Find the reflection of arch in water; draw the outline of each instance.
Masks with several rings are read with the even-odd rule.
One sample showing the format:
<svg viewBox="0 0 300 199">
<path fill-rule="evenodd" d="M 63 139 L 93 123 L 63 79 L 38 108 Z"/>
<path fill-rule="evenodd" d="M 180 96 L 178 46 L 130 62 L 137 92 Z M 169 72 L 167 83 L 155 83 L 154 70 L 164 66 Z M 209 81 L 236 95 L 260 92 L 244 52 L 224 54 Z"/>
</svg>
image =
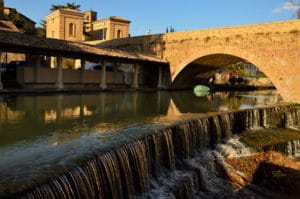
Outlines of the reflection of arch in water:
<svg viewBox="0 0 300 199">
<path fill-rule="evenodd" d="M 172 92 L 171 97 L 172 101 L 177 110 L 181 113 L 192 113 L 216 111 L 230 110 L 235 110 L 240 108 L 244 105 L 251 107 L 254 105 L 256 106 L 257 104 L 262 105 L 274 104 L 281 100 L 281 99 L 278 95 L 276 90 L 258 90 L 260 91 L 242 92 L 217 92 L 210 94 L 206 96 L 197 97 L 192 91 L 178 92 Z"/>
</svg>

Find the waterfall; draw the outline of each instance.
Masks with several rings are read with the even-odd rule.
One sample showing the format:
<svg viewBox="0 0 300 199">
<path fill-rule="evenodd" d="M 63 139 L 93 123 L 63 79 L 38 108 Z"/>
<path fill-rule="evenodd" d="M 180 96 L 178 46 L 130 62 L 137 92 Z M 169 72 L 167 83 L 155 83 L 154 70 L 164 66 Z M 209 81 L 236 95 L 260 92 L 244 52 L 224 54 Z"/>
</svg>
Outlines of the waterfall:
<svg viewBox="0 0 300 199">
<path fill-rule="evenodd" d="M 76 168 L 69 171 L 61 175 L 52 177 L 42 185 L 38 185 L 15 195 L 16 197 L 29 198 L 108 198 L 116 199 L 129 198 L 151 198 L 150 192 L 156 184 L 159 188 L 159 183 L 154 183 L 154 181 L 163 181 L 170 176 L 178 176 L 178 173 L 188 170 L 189 175 L 181 175 L 181 182 L 174 183 L 175 187 L 168 189 L 172 193 L 174 198 L 192 198 L 196 194 L 198 189 L 210 189 L 207 183 L 206 175 L 204 171 L 209 172 L 199 163 L 195 164 L 194 158 L 202 158 L 201 164 L 206 164 L 201 154 L 208 150 L 213 149 L 220 143 L 225 142 L 232 137 L 232 134 L 237 134 L 246 129 L 251 128 L 271 126 L 283 126 L 299 125 L 299 112 L 292 107 L 283 106 L 283 107 L 244 110 L 240 111 L 215 114 L 185 121 L 179 121 L 154 130 L 131 140 L 127 143 L 106 152 L 99 152 L 95 151 L 93 156 L 88 160 Z M 217 166 L 212 164 L 210 168 L 215 171 Z M 297 145 L 297 153 L 299 153 L 299 142 Z"/>
<path fill-rule="evenodd" d="M 293 141 L 284 142 L 272 145 L 271 146 L 267 146 L 263 147 L 263 150 L 266 151 L 272 150 L 281 152 L 283 154 L 287 156 L 289 156 L 295 158 L 300 158 L 300 140 L 291 140 Z"/>
<path fill-rule="evenodd" d="M 295 158 L 300 158 L 300 140 L 295 140 L 288 142 L 288 148 L 287 146 L 288 150 L 286 151 L 288 151 L 288 155 L 289 155 Z"/>
</svg>

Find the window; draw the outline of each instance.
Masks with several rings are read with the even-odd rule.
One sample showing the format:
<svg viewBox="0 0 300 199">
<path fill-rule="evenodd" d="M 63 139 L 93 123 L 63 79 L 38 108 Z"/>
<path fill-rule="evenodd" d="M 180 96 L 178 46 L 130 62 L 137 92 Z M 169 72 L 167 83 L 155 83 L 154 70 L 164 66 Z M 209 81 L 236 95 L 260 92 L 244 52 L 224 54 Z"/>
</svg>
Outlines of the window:
<svg viewBox="0 0 300 199">
<path fill-rule="evenodd" d="M 76 35 L 76 28 L 75 24 L 71 23 L 69 25 L 69 36 L 71 36 L 75 37 Z"/>
<path fill-rule="evenodd" d="M 103 28 L 105 29 L 101 29 L 94 31 L 95 38 L 93 39 L 100 40 L 106 40 L 107 28 Z"/>
<path fill-rule="evenodd" d="M 119 30 L 117 32 L 117 38 L 121 38 L 122 36 L 122 32 L 123 31 Z"/>
</svg>

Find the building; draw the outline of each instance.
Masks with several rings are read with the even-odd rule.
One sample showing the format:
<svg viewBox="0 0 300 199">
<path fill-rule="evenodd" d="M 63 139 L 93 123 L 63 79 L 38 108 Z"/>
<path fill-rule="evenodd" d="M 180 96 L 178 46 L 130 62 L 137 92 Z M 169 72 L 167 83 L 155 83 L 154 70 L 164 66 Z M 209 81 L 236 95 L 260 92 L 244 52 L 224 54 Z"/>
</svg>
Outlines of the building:
<svg viewBox="0 0 300 199">
<path fill-rule="evenodd" d="M 0 30 L 11 31 L 19 32 L 19 30 L 15 25 L 13 22 L 9 21 L 0 20 Z"/>
<path fill-rule="evenodd" d="M 130 21 L 126 19 L 120 17 L 114 16 L 98 20 L 97 19 L 97 13 L 93 11 L 87 11 L 86 13 L 85 11 L 84 26 L 85 39 L 86 41 L 95 40 L 108 40 L 120 38 L 129 37 L 129 27 Z"/>
<path fill-rule="evenodd" d="M 46 37 L 59 39 L 71 41 L 80 41 L 103 40 L 109 40 L 119 38 L 129 37 L 129 27 L 130 21 L 126 19 L 119 17 L 114 16 L 98 20 L 97 19 L 97 12 L 93 11 L 88 11 L 83 13 L 79 11 L 67 8 L 61 8 L 52 12 L 46 16 Z"/>
<path fill-rule="evenodd" d="M 6 20 L 13 22 L 16 27 L 20 30 L 20 32 L 28 34 L 34 34 L 35 32 L 35 22 L 19 12 L 14 8 L 4 7 L 3 12 L 4 16 L 8 19 Z"/>
<path fill-rule="evenodd" d="M 4 5 L 4 1 L 0 1 L 0 10 L 1 8 L 0 17 L 1 17 L 0 22 L 0 30 L 11 31 L 24 33 L 33 35 L 35 32 L 35 22 L 16 10 L 15 8 L 5 7 Z M 23 60 L 26 58 L 26 54 L 10 53 L 3 51 L 0 55 L 0 63 L 4 63 L 5 64 L 9 63 L 10 61 Z"/>
<path fill-rule="evenodd" d="M 83 33 L 83 20 L 84 14 L 79 11 L 71 9 L 65 8 L 61 9 L 59 9 L 52 12 L 48 15 L 46 17 L 46 37 L 71 41 L 83 41 L 84 38 Z"/>
</svg>

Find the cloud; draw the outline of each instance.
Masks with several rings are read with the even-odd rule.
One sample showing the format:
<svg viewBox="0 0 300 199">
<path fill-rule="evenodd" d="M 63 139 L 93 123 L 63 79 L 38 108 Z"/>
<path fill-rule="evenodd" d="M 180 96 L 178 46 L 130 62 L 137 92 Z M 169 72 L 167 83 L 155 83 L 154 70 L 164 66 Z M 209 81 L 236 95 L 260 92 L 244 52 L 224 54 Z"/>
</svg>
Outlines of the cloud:
<svg viewBox="0 0 300 199">
<path fill-rule="evenodd" d="M 300 8 L 300 6 L 298 5 L 296 5 L 290 2 L 285 2 L 283 5 L 283 9 L 286 10 L 296 10 Z"/>
<path fill-rule="evenodd" d="M 292 10 L 294 11 L 300 9 L 300 1 L 299 4 L 295 4 L 291 2 L 287 2 L 283 3 L 283 4 L 281 8 L 276 8 L 272 10 L 272 13 L 277 14 L 282 12 L 286 10 Z"/>
<path fill-rule="evenodd" d="M 272 13 L 277 14 L 282 12 L 282 9 L 281 8 L 277 8 L 273 10 L 272 9 Z"/>
</svg>

